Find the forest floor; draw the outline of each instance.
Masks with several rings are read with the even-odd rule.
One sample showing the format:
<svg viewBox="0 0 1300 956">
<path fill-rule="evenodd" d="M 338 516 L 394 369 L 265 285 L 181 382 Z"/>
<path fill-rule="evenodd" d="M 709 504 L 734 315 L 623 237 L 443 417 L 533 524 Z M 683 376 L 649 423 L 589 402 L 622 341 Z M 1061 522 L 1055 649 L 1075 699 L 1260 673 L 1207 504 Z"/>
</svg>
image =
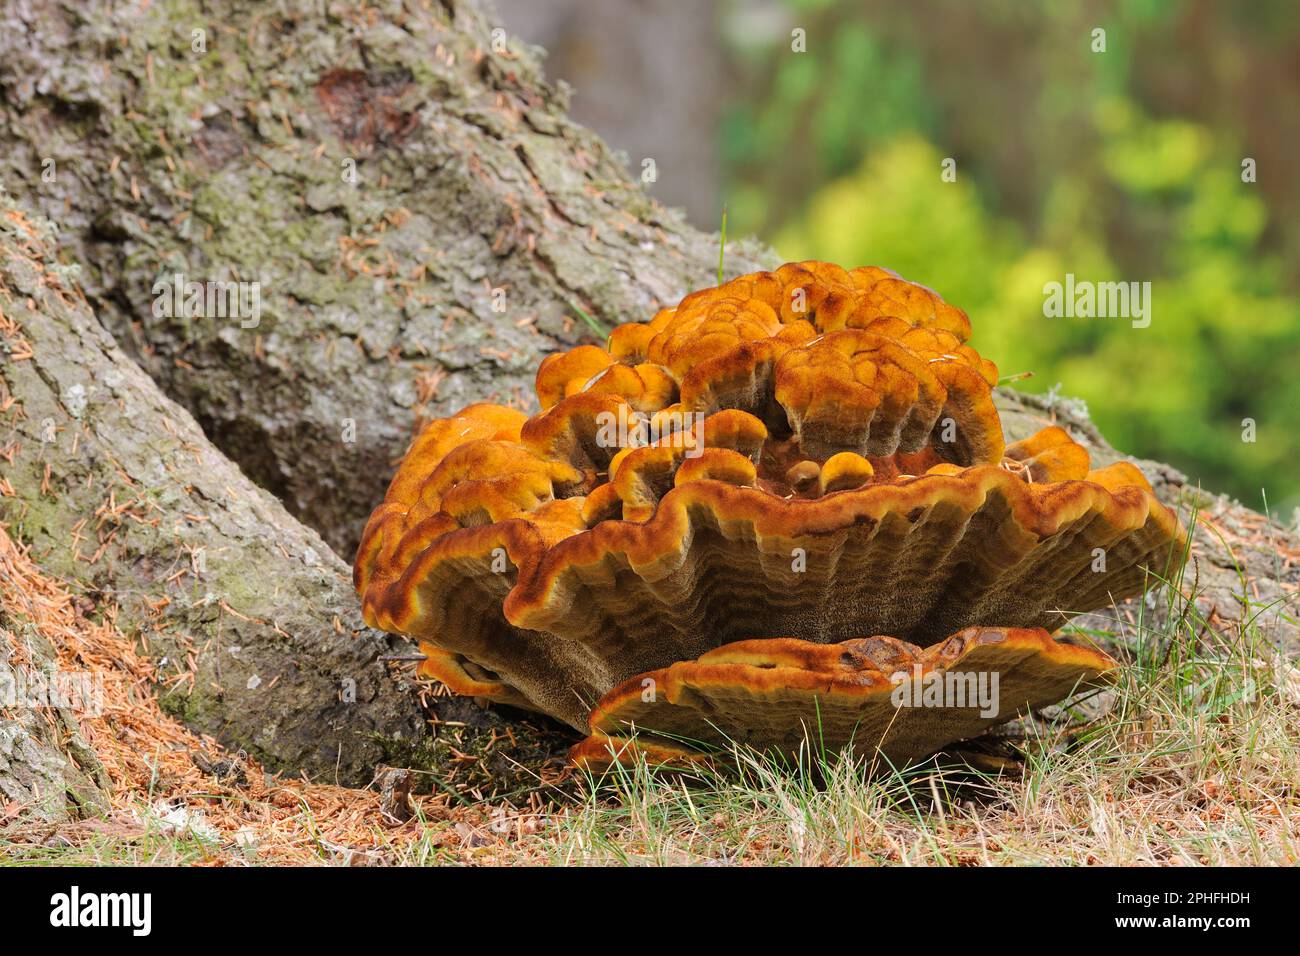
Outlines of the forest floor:
<svg viewBox="0 0 1300 956">
<path fill-rule="evenodd" d="M 500 796 L 470 773 L 414 786 L 437 791 L 402 799 L 381 783 L 359 790 L 271 775 L 241 754 L 226 753 L 213 739 L 196 736 L 158 707 L 153 666 L 111 621 L 83 617 L 71 592 L 10 543 L 0 554 L 5 615 L 37 625 L 59 650 L 60 665 L 104 673 L 103 713 L 80 718 L 83 735 L 111 781 L 110 808 L 82 819 L 48 823 L 19 818 L 18 807 L 0 804 L 0 863 L 187 865 L 831 864 L 978 865 L 1021 864 L 1140 865 L 1295 865 L 1300 862 L 1300 671 L 1273 648 L 1260 629 L 1264 608 L 1228 637 L 1198 618 L 1194 601 L 1180 600 L 1183 613 L 1158 629 L 1139 619 L 1106 641 L 1125 658 L 1116 685 L 1072 706 L 1052 709 L 979 741 L 974 749 L 907 768 L 865 766 L 859 759 L 811 754 L 784 764 L 739 748 L 710 767 L 677 774 L 640 766 L 593 778 L 566 770 L 560 757 L 569 739 L 556 730 L 552 760 L 516 770 L 529 783 Z M 483 754 L 455 752 L 455 760 L 468 766 L 484 760 Z"/>
</svg>

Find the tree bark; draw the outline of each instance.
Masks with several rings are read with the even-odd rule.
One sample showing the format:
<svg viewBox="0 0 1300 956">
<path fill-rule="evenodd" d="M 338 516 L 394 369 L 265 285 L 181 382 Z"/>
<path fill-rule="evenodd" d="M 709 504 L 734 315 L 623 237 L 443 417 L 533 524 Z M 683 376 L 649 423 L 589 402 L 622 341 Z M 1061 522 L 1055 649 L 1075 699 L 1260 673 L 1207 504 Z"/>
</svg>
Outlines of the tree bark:
<svg viewBox="0 0 1300 956">
<path fill-rule="evenodd" d="M 314 0 L 244 3 L 179 0 L 162 11 L 136 3 L 90 12 L 77 0 L 29 0 L 0 15 L 0 180 L 26 183 L 42 211 L 60 225 L 71 258 L 86 265 L 85 290 L 102 322 L 170 395 L 190 410 L 215 444 L 347 558 L 417 422 L 486 398 L 531 406 L 531 383 L 539 354 L 598 337 L 580 314 L 603 326 L 650 317 L 656 308 L 716 279 L 719 244 L 650 199 L 601 140 L 565 117 L 566 94 L 544 81 L 537 52 L 505 38 L 494 19 L 469 0 L 380 0 L 360 8 Z M 155 314 L 156 283 L 177 275 L 192 281 L 260 282 L 259 317 L 250 304 L 238 316 L 187 318 Z M 774 261 L 770 251 L 735 243 L 726 251 L 726 272 L 735 275 Z"/>
<path fill-rule="evenodd" d="M 0 519 L 51 575 L 80 585 L 93 613 L 117 613 L 118 627 L 135 630 L 158 662 L 162 704 L 194 727 L 253 754 L 268 765 L 364 784 L 374 763 L 414 745 L 425 730 L 417 695 L 378 658 L 404 649 L 402 642 L 362 625 L 347 569 L 315 532 L 302 526 L 210 444 L 189 414 L 161 394 L 96 321 L 74 281 L 76 269 L 56 260 L 50 224 L 30 218 L 0 191 L 0 309 L 4 358 L 0 368 Z"/>
</svg>

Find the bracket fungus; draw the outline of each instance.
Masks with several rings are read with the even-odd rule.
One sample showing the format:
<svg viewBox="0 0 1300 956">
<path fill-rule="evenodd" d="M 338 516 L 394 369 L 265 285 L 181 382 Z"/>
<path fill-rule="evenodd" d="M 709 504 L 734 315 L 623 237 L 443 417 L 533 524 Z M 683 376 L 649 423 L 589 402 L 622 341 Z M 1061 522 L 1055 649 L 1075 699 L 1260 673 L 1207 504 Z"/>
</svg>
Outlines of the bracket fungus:
<svg viewBox="0 0 1300 956">
<path fill-rule="evenodd" d="M 616 752 L 628 725 L 716 744 L 718 732 L 767 748 L 787 748 L 814 711 L 832 719 L 835 746 L 866 742 L 897 758 L 926 755 L 1028 705 L 1051 703 L 1112 667 L 1107 657 L 1047 637 L 1072 616 L 1134 595 L 1181 558 L 1186 533 L 1130 463 L 1092 470 L 1086 450 L 1057 427 L 1007 445 L 991 395 L 998 369 L 966 343 L 972 329 L 966 313 L 887 270 L 806 262 L 746 276 L 690 295 L 646 322 L 618 326 L 603 347 L 588 344 L 543 360 L 537 374 L 538 415 L 483 403 L 428 425 L 415 440 L 366 527 L 354 567 L 367 623 L 418 639 L 426 656 L 422 670 L 460 693 L 541 711 L 593 735 L 573 752 L 580 764 Z M 1002 669 L 1012 709 L 991 720 L 943 709 L 898 719 L 880 741 L 881 647 L 938 671 L 961 662 Z M 628 694 L 641 678 L 665 684 L 649 711 Z M 637 747 L 664 760 L 681 758 L 683 748 L 662 736 Z"/>
</svg>

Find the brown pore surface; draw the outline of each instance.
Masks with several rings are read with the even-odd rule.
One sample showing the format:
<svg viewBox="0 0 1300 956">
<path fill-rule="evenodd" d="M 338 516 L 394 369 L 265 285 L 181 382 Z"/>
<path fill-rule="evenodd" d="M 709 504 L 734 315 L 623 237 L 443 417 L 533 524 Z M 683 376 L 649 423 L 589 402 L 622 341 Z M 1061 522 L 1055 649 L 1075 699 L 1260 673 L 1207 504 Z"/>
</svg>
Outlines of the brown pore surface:
<svg viewBox="0 0 1300 956">
<path fill-rule="evenodd" d="M 1056 428 L 1005 448 L 989 389 L 997 369 L 964 344 L 970 321 L 931 292 L 882 271 L 804 262 L 695 293 L 647 323 L 619 326 L 604 347 L 586 346 L 545 360 L 537 376 L 543 412 L 528 420 L 518 411 L 482 404 L 432 424 L 419 436 L 367 527 L 356 559 L 355 580 L 368 624 L 409 635 L 444 653 L 434 665 L 450 686 L 487 699 L 520 699 L 583 730 L 592 703 L 628 677 L 699 656 L 735 640 L 787 635 L 822 644 L 883 632 L 923 645 L 977 623 L 1056 628 L 1071 616 L 1141 592 L 1151 571 L 1165 574 L 1181 550 L 1177 518 L 1155 500 L 1142 474 L 1126 463 L 1090 472 L 1087 453 Z"/>
<path fill-rule="evenodd" d="M 590 715 L 591 736 L 571 750 L 571 761 L 594 770 L 638 755 L 653 763 L 686 764 L 710 749 L 738 744 L 793 756 L 809 746 L 831 752 L 851 747 L 860 754 L 879 753 L 896 763 L 919 759 L 1032 709 L 1049 704 L 1097 682 L 1116 666 L 1108 656 L 1093 649 L 1057 642 L 1041 629 L 968 628 L 927 649 L 882 636 L 822 645 L 786 638 L 744 641 L 720 647 L 697 659 L 631 678 L 604 696 Z M 895 692 L 910 682 L 909 695 Z"/>
</svg>

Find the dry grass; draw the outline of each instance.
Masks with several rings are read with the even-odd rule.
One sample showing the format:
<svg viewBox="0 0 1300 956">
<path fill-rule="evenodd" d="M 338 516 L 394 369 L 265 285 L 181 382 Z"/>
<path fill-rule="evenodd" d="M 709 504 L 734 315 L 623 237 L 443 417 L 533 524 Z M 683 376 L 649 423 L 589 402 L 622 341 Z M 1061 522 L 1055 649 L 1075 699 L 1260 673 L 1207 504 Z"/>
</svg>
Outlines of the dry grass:
<svg viewBox="0 0 1300 956">
<path fill-rule="evenodd" d="M 1300 672 L 1267 642 L 1261 622 L 1288 609 L 1258 608 L 1230 635 L 1209 626 L 1176 581 L 1167 587 L 1179 614 L 1159 627 L 1139 618 L 1110 639 L 1127 659 L 1118 684 L 1103 696 L 1026 720 L 981 753 L 870 773 L 847 757 L 811 754 L 790 765 L 740 749 L 714 767 L 682 775 L 637 766 L 595 779 L 553 775 L 511 802 L 465 804 L 447 794 L 414 798 L 412 819 L 398 823 L 383 812 L 380 794 L 279 778 L 193 734 L 159 710 L 150 689 L 153 668 L 109 621 L 96 623 L 79 616 L 71 596 L 4 538 L 0 544 L 6 615 L 34 622 L 59 649 L 63 667 L 103 669 L 108 703 L 104 717 L 81 722 L 113 783 L 111 811 L 99 818 L 58 824 L 16 823 L 14 808 L 0 808 L 0 858 L 22 863 L 425 865 L 430 864 L 851 864 L 958 865 L 1045 864 L 1170 865 L 1300 863 Z"/>
</svg>

